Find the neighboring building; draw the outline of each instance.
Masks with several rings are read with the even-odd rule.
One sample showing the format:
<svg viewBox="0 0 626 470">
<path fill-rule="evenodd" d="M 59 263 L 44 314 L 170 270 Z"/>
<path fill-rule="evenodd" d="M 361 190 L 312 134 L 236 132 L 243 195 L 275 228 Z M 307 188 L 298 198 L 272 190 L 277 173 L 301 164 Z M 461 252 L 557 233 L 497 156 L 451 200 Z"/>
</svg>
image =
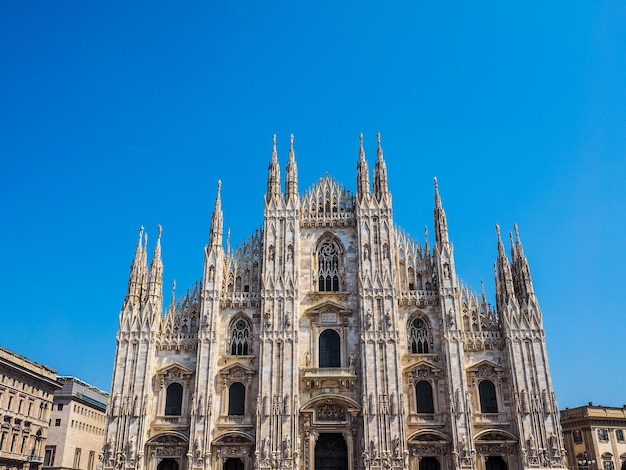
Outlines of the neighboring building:
<svg viewBox="0 0 626 470">
<path fill-rule="evenodd" d="M 56 371 L 44 365 L 36 363 L 22 356 L 0 347 L 0 470 L 17 470 L 36 469 L 42 464 L 44 448 L 48 432 L 50 413 L 54 392 L 61 387 L 56 381 Z"/>
<path fill-rule="evenodd" d="M 361 137 L 354 194 L 327 175 L 300 194 L 292 136 L 283 191 L 275 141 L 268 172 L 263 225 L 236 248 L 223 247 L 223 222 L 219 183 L 201 280 L 180 300 L 163 312 L 161 228 L 149 267 L 147 240 L 141 230 L 120 317 L 103 460 L 104 468 L 160 470 L 316 469 L 505 470 L 564 468 L 565 460 L 557 406 L 550 377 L 542 318 L 517 228 L 509 259 L 497 229 L 496 308 L 484 296 L 459 283 L 445 214 L 435 181 L 434 242 L 414 240 L 394 223 L 386 167 L 379 138 L 372 188 Z M 249 208 L 242 202 L 240 217 L 250 219 Z"/>
<path fill-rule="evenodd" d="M 569 469 L 581 470 L 626 470 L 626 404 L 623 408 L 599 406 L 594 406 L 590 401 L 589 405 L 573 408 L 568 408 L 560 412 L 562 428 Z"/>
<path fill-rule="evenodd" d="M 104 440 L 104 431 L 108 394 L 74 377 L 59 376 L 57 380 L 63 388 L 55 393 L 51 417 L 51 426 L 45 448 L 44 466 L 52 469 L 70 469 L 95 470 Z"/>
</svg>

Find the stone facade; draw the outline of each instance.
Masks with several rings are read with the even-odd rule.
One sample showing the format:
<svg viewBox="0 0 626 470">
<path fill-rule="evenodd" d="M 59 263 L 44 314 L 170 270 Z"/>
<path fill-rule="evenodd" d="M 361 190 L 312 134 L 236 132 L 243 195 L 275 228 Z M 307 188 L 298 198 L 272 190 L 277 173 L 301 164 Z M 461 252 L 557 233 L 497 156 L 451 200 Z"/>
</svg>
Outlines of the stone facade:
<svg viewBox="0 0 626 470">
<path fill-rule="evenodd" d="M 61 387 L 56 381 L 56 371 L 44 365 L 33 362 L 4 348 L 0 349 L 0 470 L 18 470 L 37 469 L 42 465 L 44 458 L 44 448 L 48 434 L 53 397 L 53 393 Z"/>
<path fill-rule="evenodd" d="M 564 452 L 557 409 L 548 366 L 542 317 L 517 229 L 508 258 L 498 228 L 495 309 L 481 293 L 459 284 L 445 214 L 435 180 L 434 243 L 415 240 L 395 225 L 380 136 L 372 184 L 361 137 L 354 194 L 328 175 L 300 194 L 292 135 L 283 187 L 281 183 L 275 137 L 268 173 L 263 225 L 233 250 L 228 235 L 225 249 L 219 183 L 201 280 L 177 303 L 173 297 L 168 311 L 162 311 L 161 228 L 149 266 L 146 237 L 141 230 L 120 319 L 105 446 L 102 455 L 102 467 L 152 470 L 293 469 L 462 469 L 509 470 L 564 467 Z"/>
<path fill-rule="evenodd" d="M 74 377 L 68 376 L 61 376 L 57 378 L 63 389 L 55 391 L 51 416 L 51 426 L 45 448 L 44 466 L 48 467 L 52 470 L 70 469 L 81 470 L 95 470 L 104 438 L 104 432 L 108 394 Z"/>
<path fill-rule="evenodd" d="M 569 469 L 586 470 L 626 470 L 626 405 L 620 408 L 595 405 L 589 402 L 590 405 L 562 410 L 560 414 Z"/>
</svg>

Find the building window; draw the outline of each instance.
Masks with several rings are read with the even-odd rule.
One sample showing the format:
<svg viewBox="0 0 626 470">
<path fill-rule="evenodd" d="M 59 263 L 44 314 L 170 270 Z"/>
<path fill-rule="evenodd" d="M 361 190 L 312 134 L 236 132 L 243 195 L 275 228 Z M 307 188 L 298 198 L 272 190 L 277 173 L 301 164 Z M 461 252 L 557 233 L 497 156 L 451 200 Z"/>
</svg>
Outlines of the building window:
<svg viewBox="0 0 626 470">
<path fill-rule="evenodd" d="M 89 453 L 88 460 L 87 470 L 93 470 L 93 468 L 95 457 L 95 453 L 94 451 L 90 451 Z"/>
<path fill-rule="evenodd" d="M 573 433 L 573 437 L 574 443 L 578 444 L 582 443 L 582 432 L 579 430 L 574 430 Z"/>
<path fill-rule="evenodd" d="M 63 404 L 59 404 L 57 405 L 58 407 L 58 411 L 62 411 L 63 409 L 64 404 L 63 406 Z"/>
<path fill-rule="evenodd" d="M 76 447 L 74 456 L 73 467 L 74 469 L 78 469 L 80 466 L 81 449 Z"/>
<path fill-rule="evenodd" d="M 602 441 L 608 441 L 608 430 L 605 428 L 599 428 L 597 431 L 599 440 Z"/>
<path fill-rule="evenodd" d="M 244 415 L 245 411 L 245 386 L 240 382 L 234 382 L 229 388 L 229 394 L 228 415 L 233 416 L 239 415 Z"/>
<path fill-rule="evenodd" d="M 429 353 L 428 332 L 425 322 L 421 318 L 417 317 L 412 320 L 409 331 L 409 336 L 410 352 L 414 354 Z"/>
<path fill-rule="evenodd" d="M 231 332 L 231 336 L 230 355 L 248 355 L 251 351 L 251 344 L 250 327 L 247 321 L 241 318 L 236 321 Z"/>
<path fill-rule="evenodd" d="M 322 292 L 339 291 L 339 254 L 340 252 L 336 244 L 329 240 L 325 240 L 320 246 L 318 252 L 318 268 L 319 291 Z"/>
<path fill-rule="evenodd" d="M 46 446 L 45 449 L 43 466 L 52 466 L 54 465 L 54 461 L 56 450 L 56 446 Z"/>
<path fill-rule="evenodd" d="M 603 457 L 603 470 L 614 470 L 614 465 L 612 459 L 609 457 Z"/>
<path fill-rule="evenodd" d="M 56 420 L 55 418 L 55 426 L 57 426 L 57 427 L 61 425 L 61 419 L 57 418 Z"/>
<path fill-rule="evenodd" d="M 434 413 L 433 395 L 432 386 L 429 381 L 421 380 L 415 385 L 417 405 L 417 413 L 425 413 L 430 414 Z"/>
<path fill-rule="evenodd" d="M 341 359 L 340 336 L 334 329 L 326 329 L 319 336 L 319 368 L 337 367 L 341 367 Z"/>
<path fill-rule="evenodd" d="M 479 385 L 480 405 L 481 409 L 481 413 L 497 413 L 498 410 L 495 385 L 489 380 L 482 380 Z"/>
<path fill-rule="evenodd" d="M 618 442 L 624 442 L 624 434 L 622 429 L 616 429 L 615 432 L 616 438 Z"/>
<path fill-rule="evenodd" d="M 173 416 L 177 416 L 181 415 L 182 409 L 182 404 L 183 388 L 181 384 L 177 383 L 171 383 L 167 388 L 166 402 L 165 411 L 165 415 Z"/>
</svg>

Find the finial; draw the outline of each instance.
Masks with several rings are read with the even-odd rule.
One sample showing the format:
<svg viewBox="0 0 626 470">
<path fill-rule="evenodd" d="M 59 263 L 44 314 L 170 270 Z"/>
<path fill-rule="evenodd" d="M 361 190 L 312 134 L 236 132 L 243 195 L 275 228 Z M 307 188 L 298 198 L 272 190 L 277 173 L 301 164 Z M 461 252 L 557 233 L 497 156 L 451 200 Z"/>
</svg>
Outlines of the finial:
<svg viewBox="0 0 626 470">
<path fill-rule="evenodd" d="M 496 223 L 495 226 L 497 234 L 499 241 L 501 238 L 501 236 L 500 227 L 498 223 Z"/>
<path fill-rule="evenodd" d="M 514 223 L 514 227 L 515 235 L 517 243 L 521 243 L 521 241 L 520 237 L 517 223 Z"/>
<path fill-rule="evenodd" d="M 144 231 L 144 227 L 143 225 L 140 227 L 139 236 L 137 249 L 139 250 L 142 244 Z"/>
<path fill-rule="evenodd" d="M 514 248 L 515 246 L 513 237 L 513 233 L 511 232 L 509 232 L 510 240 L 511 247 Z"/>
<path fill-rule="evenodd" d="M 158 224 L 157 229 L 158 227 L 158 240 L 162 239 L 161 238 L 162 232 L 162 228 L 161 224 Z"/>
<path fill-rule="evenodd" d="M 294 135 L 293 132 L 290 136 L 290 148 L 293 148 L 294 139 Z"/>
<path fill-rule="evenodd" d="M 363 133 L 360 133 L 359 138 L 360 142 L 359 157 L 359 161 L 362 162 L 365 160 L 365 153 L 363 145 Z"/>
<path fill-rule="evenodd" d="M 437 177 L 435 177 L 433 178 L 434 182 L 434 185 L 436 193 L 438 193 L 439 192 L 438 185 Z"/>
<path fill-rule="evenodd" d="M 378 147 L 382 146 L 381 145 L 381 135 L 379 131 L 377 134 L 377 139 Z"/>
<path fill-rule="evenodd" d="M 273 149 L 276 150 L 276 133 L 274 133 L 273 136 Z"/>
</svg>

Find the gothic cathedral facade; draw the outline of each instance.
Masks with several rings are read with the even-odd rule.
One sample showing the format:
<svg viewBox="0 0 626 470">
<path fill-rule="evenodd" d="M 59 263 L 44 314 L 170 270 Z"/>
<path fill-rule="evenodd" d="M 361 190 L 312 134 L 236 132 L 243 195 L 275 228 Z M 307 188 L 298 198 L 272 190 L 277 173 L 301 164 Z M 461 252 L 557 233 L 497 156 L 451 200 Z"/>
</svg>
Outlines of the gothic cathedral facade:
<svg viewBox="0 0 626 470">
<path fill-rule="evenodd" d="M 507 256 L 498 227 L 495 308 L 484 297 L 459 283 L 445 214 L 435 179 L 434 243 L 416 241 L 394 224 L 387 172 L 379 137 L 372 184 L 361 137 L 355 194 L 327 175 L 305 192 L 300 193 L 292 137 L 283 187 L 275 140 L 269 166 L 262 227 L 236 248 L 225 247 L 219 183 L 201 281 L 164 311 L 160 232 L 149 264 L 147 238 L 141 231 L 120 316 L 114 371 L 100 468 L 133 470 L 370 469 L 451 470 L 507 470 L 565 468 L 559 417 L 548 365 L 542 317 L 517 229 Z"/>
</svg>

